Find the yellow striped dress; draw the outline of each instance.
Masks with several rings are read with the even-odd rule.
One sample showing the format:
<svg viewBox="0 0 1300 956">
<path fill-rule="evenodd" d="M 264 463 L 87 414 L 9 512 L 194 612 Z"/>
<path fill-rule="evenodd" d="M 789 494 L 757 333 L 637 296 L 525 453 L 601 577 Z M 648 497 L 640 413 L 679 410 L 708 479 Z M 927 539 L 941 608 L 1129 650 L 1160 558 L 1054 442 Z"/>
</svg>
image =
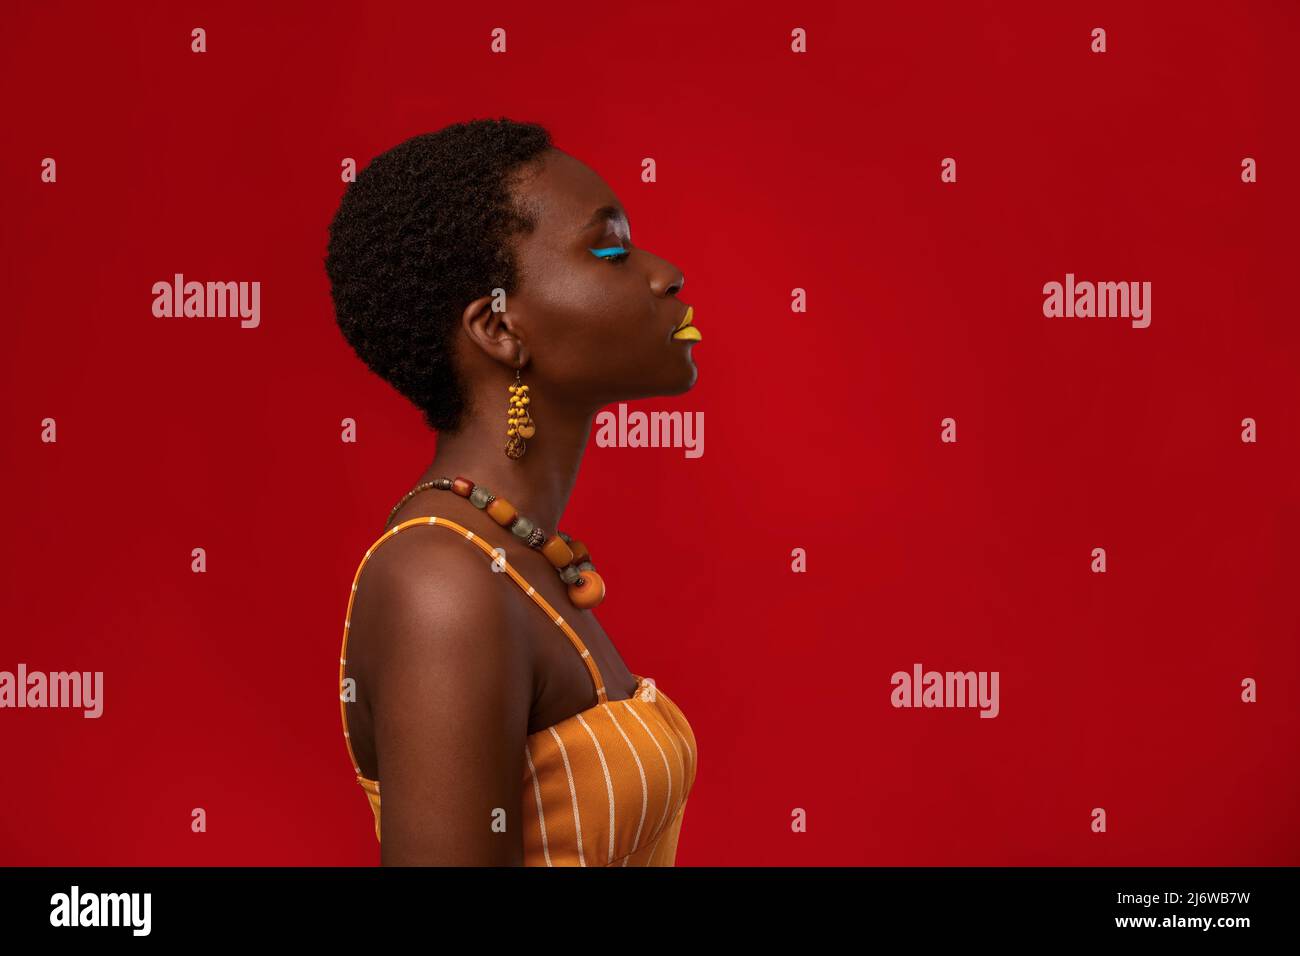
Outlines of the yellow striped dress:
<svg viewBox="0 0 1300 956">
<path fill-rule="evenodd" d="M 357 586 L 368 558 L 388 539 L 411 528 L 432 525 L 457 535 L 483 552 L 489 566 L 495 561 L 566 635 L 587 666 L 596 691 L 597 704 L 527 737 L 520 763 L 523 776 L 524 866 L 673 866 L 684 812 L 696 775 L 696 741 L 685 715 L 652 680 L 636 675 L 637 689 L 630 699 L 610 701 L 598 667 L 579 636 L 555 609 L 487 542 L 456 522 L 440 517 L 419 517 L 400 523 L 384 533 L 365 554 L 354 577 L 345 623 L 339 673 L 341 709 L 345 744 L 357 783 L 364 789 L 374 814 L 376 839 L 381 839 L 380 782 L 363 777 L 350 744 L 344 688 L 348 635 Z"/>
</svg>

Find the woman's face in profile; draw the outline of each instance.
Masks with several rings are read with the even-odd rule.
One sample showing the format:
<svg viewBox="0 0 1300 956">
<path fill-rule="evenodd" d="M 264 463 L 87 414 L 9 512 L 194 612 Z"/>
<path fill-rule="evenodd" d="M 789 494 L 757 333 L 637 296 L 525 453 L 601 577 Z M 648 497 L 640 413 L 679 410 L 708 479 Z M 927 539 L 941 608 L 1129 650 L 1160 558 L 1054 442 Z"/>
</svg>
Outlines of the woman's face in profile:
<svg viewBox="0 0 1300 956">
<path fill-rule="evenodd" d="M 544 377 L 548 400 L 570 397 L 578 406 L 682 393 L 693 387 L 698 372 L 691 354 L 693 343 L 670 337 L 686 312 L 686 304 L 676 297 L 684 282 L 683 274 L 670 262 L 634 245 L 624 208 L 608 185 L 589 167 L 558 149 L 549 149 L 536 167 L 515 186 L 515 201 L 535 214 L 537 226 L 532 233 L 514 237 L 520 279 L 517 291 L 507 298 L 506 309 L 518 324 L 536 369 L 532 382 Z M 630 250 L 630 256 L 609 255 L 617 249 Z M 596 256 L 591 249 L 602 250 L 606 257 Z"/>
</svg>

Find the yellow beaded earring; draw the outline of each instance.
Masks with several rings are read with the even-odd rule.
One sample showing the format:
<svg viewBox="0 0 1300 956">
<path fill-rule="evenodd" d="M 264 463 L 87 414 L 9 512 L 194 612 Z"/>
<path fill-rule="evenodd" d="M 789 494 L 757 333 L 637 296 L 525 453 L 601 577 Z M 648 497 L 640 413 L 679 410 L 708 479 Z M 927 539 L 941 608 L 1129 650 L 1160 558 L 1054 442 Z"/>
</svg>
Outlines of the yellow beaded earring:
<svg viewBox="0 0 1300 956">
<path fill-rule="evenodd" d="M 526 450 L 526 440 L 534 436 L 536 428 L 528 409 L 530 399 L 528 394 L 529 386 L 521 383 L 520 370 L 516 368 L 516 383 L 509 386 L 511 395 L 508 411 L 508 438 L 504 452 L 512 459 L 521 458 Z"/>
</svg>

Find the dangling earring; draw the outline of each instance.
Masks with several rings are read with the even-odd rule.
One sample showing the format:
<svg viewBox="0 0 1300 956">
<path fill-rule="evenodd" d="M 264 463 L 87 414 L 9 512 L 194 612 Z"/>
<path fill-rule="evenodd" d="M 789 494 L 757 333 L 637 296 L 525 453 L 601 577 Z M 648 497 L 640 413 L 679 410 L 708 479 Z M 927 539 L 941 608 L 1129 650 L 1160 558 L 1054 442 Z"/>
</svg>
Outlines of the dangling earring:
<svg viewBox="0 0 1300 956">
<path fill-rule="evenodd" d="M 516 369 L 516 383 L 509 386 L 511 395 L 508 412 L 508 438 L 504 451 L 510 459 L 520 459 L 526 451 L 526 440 L 534 436 L 536 429 L 528 408 L 530 401 L 528 393 L 529 386 L 521 383 L 520 369 Z"/>
</svg>

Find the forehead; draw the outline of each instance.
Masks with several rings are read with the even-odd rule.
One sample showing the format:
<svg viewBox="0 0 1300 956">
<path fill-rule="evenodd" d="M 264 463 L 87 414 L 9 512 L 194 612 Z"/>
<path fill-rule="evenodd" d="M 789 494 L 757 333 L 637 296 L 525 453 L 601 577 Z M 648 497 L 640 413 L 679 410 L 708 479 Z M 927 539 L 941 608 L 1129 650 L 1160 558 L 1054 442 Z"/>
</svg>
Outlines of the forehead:
<svg viewBox="0 0 1300 956">
<path fill-rule="evenodd" d="M 601 207 L 612 206 L 622 211 L 622 205 L 613 191 L 595 171 L 580 161 L 557 149 L 550 149 L 515 186 L 515 196 L 520 205 L 532 211 L 538 223 L 532 237 L 549 241 L 575 239 Z"/>
</svg>

